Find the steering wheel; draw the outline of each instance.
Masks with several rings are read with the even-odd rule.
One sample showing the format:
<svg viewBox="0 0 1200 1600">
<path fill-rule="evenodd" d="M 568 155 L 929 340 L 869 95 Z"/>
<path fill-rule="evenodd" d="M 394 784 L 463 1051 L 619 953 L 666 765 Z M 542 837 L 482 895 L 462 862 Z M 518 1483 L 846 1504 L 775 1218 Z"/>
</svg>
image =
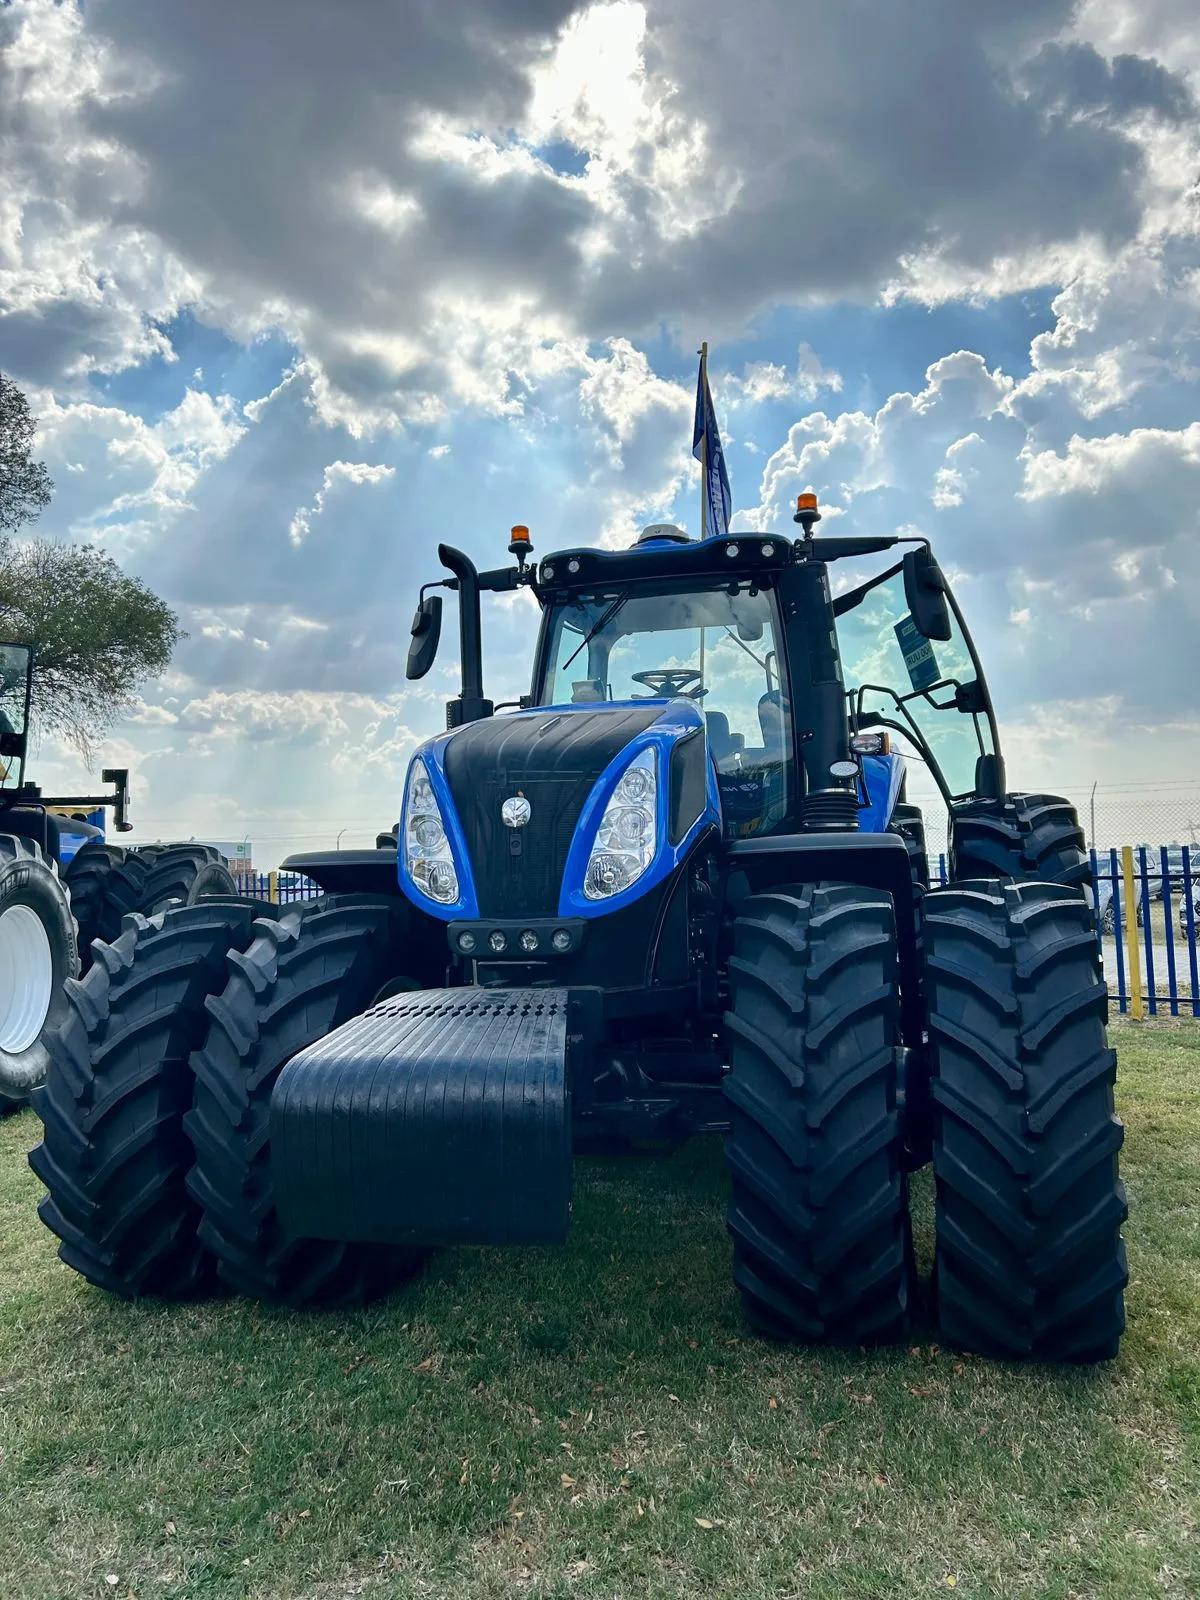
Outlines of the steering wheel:
<svg viewBox="0 0 1200 1600">
<path fill-rule="evenodd" d="M 700 683 L 702 674 L 696 669 L 655 669 L 631 674 L 632 681 L 645 685 L 653 692 L 649 697 L 634 696 L 638 699 L 664 697 L 669 698 L 683 695 L 698 700 L 708 693 L 707 688 L 695 687 L 688 691 L 687 685 Z"/>
</svg>

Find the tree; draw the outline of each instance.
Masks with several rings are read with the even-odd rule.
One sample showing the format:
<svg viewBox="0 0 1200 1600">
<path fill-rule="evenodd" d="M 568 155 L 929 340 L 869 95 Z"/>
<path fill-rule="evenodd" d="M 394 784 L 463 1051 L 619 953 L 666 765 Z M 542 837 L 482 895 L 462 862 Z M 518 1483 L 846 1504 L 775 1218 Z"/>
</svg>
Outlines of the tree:
<svg viewBox="0 0 1200 1600">
<path fill-rule="evenodd" d="M 0 532 L 9 531 L 35 520 L 50 501 L 53 485 L 45 464 L 31 459 L 31 448 L 36 424 L 30 412 L 25 394 L 0 372 Z"/>
<path fill-rule="evenodd" d="M 40 731 L 62 734 L 87 757 L 118 716 L 130 706 L 142 681 L 165 670 L 181 634 L 177 614 L 142 582 L 122 572 L 112 558 L 90 545 L 59 544 L 41 540 L 20 541 L 0 537 L 0 639 L 31 644 L 34 651 L 33 720 Z"/>
</svg>

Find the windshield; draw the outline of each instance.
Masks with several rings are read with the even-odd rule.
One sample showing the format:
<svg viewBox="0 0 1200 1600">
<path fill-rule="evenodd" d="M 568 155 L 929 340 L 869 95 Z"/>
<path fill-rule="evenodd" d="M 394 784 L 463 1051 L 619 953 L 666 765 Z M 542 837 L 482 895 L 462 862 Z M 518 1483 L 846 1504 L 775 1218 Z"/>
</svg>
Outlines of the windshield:
<svg viewBox="0 0 1200 1600">
<path fill-rule="evenodd" d="M 907 753 L 921 759 L 928 757 L 948 796 L 960 797 L 974 792 L 977 758 L 995 751 L 994 737 L 985 695 L 957 616 L 951 607 L 951 636 L 947 641 L 929 640 L 918 631 L 910 614 L 901 571 L 897 570 L 835 601 L 839 645 L 851 712 L 866 729 L 882 720 L 906 732 L 913 746 Z"/>
<path fill-rule="evenodd" d="M 705 715 L 710 747 L 716 765 L 727 834 L 736 837 L 772 830 L 785 819 L 792 787 L 790 719 L 780 688 L 778 621 L 774 596 L 749 582 L 683 590 L 669 586 L 648 590 L 586 594 L 556 603 L 549 613 L 545 674 L 538 700 L 541 705 L 582 704 L 676 696 L 696 700 Z"/>
</svg>

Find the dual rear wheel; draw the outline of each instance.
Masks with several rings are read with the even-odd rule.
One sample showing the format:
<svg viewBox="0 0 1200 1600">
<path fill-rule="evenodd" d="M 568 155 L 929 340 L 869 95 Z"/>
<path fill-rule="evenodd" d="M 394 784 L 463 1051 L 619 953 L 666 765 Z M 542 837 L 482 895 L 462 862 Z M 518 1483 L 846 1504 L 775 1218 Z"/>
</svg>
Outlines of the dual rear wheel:
<svg viewBox="0 0 1200 1600">
<path fill-rule="evenodd" d="M 924 975 L 932 1053 L 933 1146 L 937 1241 L 932 1293 L 941 1335 L 960 1347 L 1022 1358 L 1089 1361 L 1115 1356 L 1124 1324 L 1125 1254 L 1119 1231 L 1127 1209 L 1116 1169 L 1122 1131 L 1112 1106 L 1116 1061 L 1105 1040 L 1106 1000 L 1091 909 L 1077 890 L 1066 886 L 979 880 L 929 892 L 923 903 Z M 906 1197 L 896 945 L 890 897 L 847 884 L 817 884 L 752 897 L 736 919 L 729 1016 L 732 1196 L 729 1217 L 735 1276 L 749 1321 L 768 1335 L 859 1344 L 901 1337 L 917 1302 Z"/>
<path fill-rule="evenodd" d="M 134 912 L 113 944 L 98 943 L 89 973 L 65 986 L 66 1017 L 50 1035 L 51 1071 L 32 1099 L 43 1124 L 43 1139 L 29 1159 L 48 1191 L 39 1208 L 44 1223 L 59 1237 L 61 1258 L 90 1281 L 117 1295 L 183 1298 L 224 1287 L 292 1305 L 353 1303 L 412 1273 L 419 1263 L 415 1253 L 359 1244 L 287 1238 L 276 1219 L 267 1127 L 270 1094 L 289 1057 L 369 1006 L 396 966 L 396 914 L 388 903 L 366 897 L 332 896 L 264 918 L 246 901 L 207 899 L 145 917 Z"/>
</svg>

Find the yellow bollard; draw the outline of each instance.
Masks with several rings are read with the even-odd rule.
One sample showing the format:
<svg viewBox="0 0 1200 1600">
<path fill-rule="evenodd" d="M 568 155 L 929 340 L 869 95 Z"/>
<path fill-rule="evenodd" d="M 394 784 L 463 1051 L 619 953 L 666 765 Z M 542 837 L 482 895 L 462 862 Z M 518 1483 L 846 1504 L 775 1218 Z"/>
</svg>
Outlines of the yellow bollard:
<svg viewBox="0 0 1200 1600">
<path fill-rule="evenodd" d="M 1129 1015 L 1137 1021 L 1145 1017 L 1145 1007 L 1142 987 L 1141 960 L 1137 916 L 1138 905 L 1136 896 L 1132 846 L 1124 846 L 1121 852 L 1127 968 L 1129 991 Z"/>
<path fill-rule="evenodd" d="M 268 875 L 268 898 L 271 903 L 279 904 L 278 881 L 278 871 L 271 871 Z"/>
</svg>

